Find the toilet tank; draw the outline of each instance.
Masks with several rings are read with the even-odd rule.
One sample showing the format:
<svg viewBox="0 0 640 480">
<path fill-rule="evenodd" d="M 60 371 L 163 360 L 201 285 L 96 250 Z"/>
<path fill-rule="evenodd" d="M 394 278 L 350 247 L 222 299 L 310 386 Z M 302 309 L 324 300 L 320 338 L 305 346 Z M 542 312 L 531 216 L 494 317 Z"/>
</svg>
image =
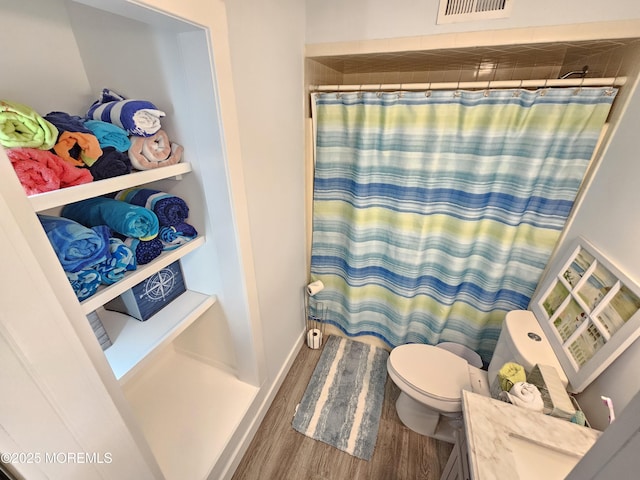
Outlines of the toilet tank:
<svg viewBox="0 0 640 480">
<path fill-rule="evenodd" d="M 556 369 L 565 389 L 568 385 L 568 380 L 550 344 L 532 311 L 515 310 L 507 313 L 503 322 L 502 329 L 488 369 L 488 380 L 490 385 L 502 366 L 508 362 L 514 362 L 523 366 L 528 374 L 536 364 L 543 364 L 552 366 Z"/>
</svg>

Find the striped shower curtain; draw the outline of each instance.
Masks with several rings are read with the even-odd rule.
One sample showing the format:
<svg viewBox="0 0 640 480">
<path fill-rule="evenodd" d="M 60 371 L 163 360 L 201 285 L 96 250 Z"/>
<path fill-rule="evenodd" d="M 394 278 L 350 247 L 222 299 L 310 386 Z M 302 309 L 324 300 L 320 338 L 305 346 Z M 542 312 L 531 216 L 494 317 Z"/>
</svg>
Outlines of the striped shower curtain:
<svg viewBox="0 0 640 480">
<path fill-rule="evenodd" d="M 392 347 L 411 342 L 434 344 L 449 340 L 468 346 L 490 361 L 506 311 L 526 308 L 567 219 L 617 90 L 610 88 L 559 88 L 538 90 L 446 91 L 389 93 L 373 92 L 313 94 L 316 139 L 311 279 L 323 281 L 326 288 L 315 297 L 327 308 L 326 320 L 350 336 L 375 335 Z"/>
</svg>

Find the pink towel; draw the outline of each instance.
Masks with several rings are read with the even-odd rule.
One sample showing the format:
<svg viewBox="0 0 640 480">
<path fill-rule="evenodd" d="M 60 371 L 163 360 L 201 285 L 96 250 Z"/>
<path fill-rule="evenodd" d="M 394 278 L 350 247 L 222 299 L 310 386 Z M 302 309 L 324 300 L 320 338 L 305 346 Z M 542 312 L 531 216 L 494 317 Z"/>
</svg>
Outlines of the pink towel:
<svg viewBox="0 0 640 480">
<path fill-rule="evenodd" d="M 147 170 L 179 163 L 182 159 L 183 147 L 176 143 L 171 143 L 165 131 L 161 130 L 151 136 L 145 137 L 131 136 L 131 145 L 128 151 L 129 158 L 133 167 L 138 170 Z"/>
<path fill-rule="evenodd" d="M 50 151 L 31 148 L 13 148 L 7 150 L 7 154 L 27 195 L 42 193 L 67 187 L 91 182 L 93 178 L 89 170 L 85 168 L 78 168 L 74 167 Z"/>
</svg>

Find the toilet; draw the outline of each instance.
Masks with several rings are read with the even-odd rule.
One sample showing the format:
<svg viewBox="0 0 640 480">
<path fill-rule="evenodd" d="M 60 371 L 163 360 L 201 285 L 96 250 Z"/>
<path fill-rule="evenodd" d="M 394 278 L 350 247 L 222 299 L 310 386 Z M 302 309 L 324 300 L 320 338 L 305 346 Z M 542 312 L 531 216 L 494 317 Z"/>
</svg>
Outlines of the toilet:
<svg viewBox="0 0 640 480">
<path fill-rule="evenodd" d="M 529 311 L 518 310 L 507 313 L 488 371 L 481 370 L 482 363 L 478 355 L 464 346 L 449 342 L 435 346 L 420 344 L 408 344 L 397 347 L 392 350 L 387 362 L 388 375 L 401 391 L 396 404 L 396 410 L 403 424 L 417 433 L 452 443 L 455 441 L 455 432 L 462 427 L 462 410 L 461 399 L 463 390 L 469 390 L 490 397 L 490 384 L 497 376 L 499 370 L 506 362 L 516 362 L 529 372 L 537 363 L 554 366 L 566 389 L 568 381 L 553 350 L 533 313 Z"/>
</svg>

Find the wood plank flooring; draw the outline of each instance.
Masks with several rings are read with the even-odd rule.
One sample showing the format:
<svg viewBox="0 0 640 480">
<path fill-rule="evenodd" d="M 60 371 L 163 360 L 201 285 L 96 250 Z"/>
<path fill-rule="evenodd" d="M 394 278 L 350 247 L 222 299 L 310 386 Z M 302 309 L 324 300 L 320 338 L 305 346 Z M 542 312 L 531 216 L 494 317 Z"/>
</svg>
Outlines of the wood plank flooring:
<svg viewBox="0 0 640 480">
<path fill-rule="evenodd" d="M 303 346 L 233 477 L 233 480 L 345 480 L 438 480 L 452 449 L 452 445 L 420 435 L 410 430 L 402 424 L 394 409 L 399 390 L 388 376 L 378 436 L 374 454 L 370 461 L 361 460 L 328 445 L 305 436 L 295 431 L 291 425 L 296 406 L 300 401 L 322 351 Z"/>
</svg>

